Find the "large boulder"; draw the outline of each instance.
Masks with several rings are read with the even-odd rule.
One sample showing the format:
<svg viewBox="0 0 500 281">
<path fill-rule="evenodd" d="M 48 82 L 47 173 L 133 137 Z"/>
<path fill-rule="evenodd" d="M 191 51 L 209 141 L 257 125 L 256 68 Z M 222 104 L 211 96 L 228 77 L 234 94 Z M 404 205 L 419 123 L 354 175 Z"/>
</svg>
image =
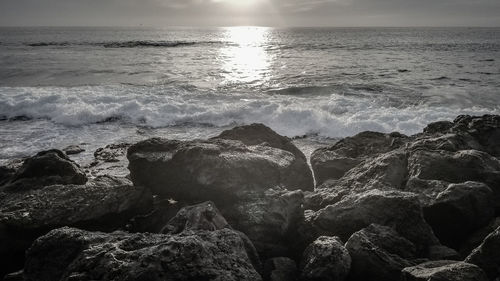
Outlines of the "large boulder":
<svg viewBox="0 0 500 281">
<path fill-rule="evenodd" d="M 500 277 L 500 227 L 486 237 L 482 244 L 477 247 L 464 261 L 476 265 L 483 269 L 491 280 L 495 279 Z"/>
<path fill-rule="evenodd" d="M 314 171 L 317 184 L 319 185 L 330 179 L 339 179 L 348 171 L 353 168 L 366 159 L 396 149 L 406 142 L 407 137 L 398 133 L 386 134 L 375 132 L 362 132 L 352 137 L 348 137 L 341 140 L 331 147 L 317 149 L 311 156 L 311 165 Z"/>
<path fill-rule="evenodd" d="M 220 139 L 190 141 L 186 142 L 156 138 L 144 141 L 131 146 L 128 151 L 129 167 L 134 184 L 148 187 L 156 194 L 168 198 L 191 201 L 218 200 L 217 205 L 222 201 L 234 201 L 238 193 L 250 191 L 263 191 L 270 188 L 281 187 L 291 190 L 303 189 L 308 190 L 313 188 L 312 184 L 306 184 L 303 179 L 310 173 L 307 163 L 290 152 L 265 145 L 259 145 L 247 146 L 239 141 Z"/>
<path fill-rule="evenodd" d="M 395 231 L 389 227 L 372 224 L 372 225 L 353 234 L 346 243 L 346 247 L 352 259 L 351 270 L 349 278 L 351 280 L 392 281 L 400 281 L 401 271 L 404 268 L 415 265 L 412 261 L 417 258 L 417 252 L 413 243 L 402 237 Z"/>
<path fill-rule="evenodd" d="M 372 224 L 377 224 L 392 227 L 403 237 L 415 244 L 418 252 L 425 253 L 430 245 L 439 244 L 437 239 L 434 235 L 430 226 L 425 222 L 420 204 L 416 195 L 412 193 L 408 193 L 397 191 L 382 191 L 374 189 L 363 193 L 347 196 L 337 203 L 326 207 L 316 212 L 312 220 L 314 227 L 322 234 L 338 236 L 345 241 L 354 233 Z"/>
<path fill-rule="evenodd" d="M 457 132 L 465 132 L 474 137 L 477 142 L 480 143 L 483 148 L 482 150 L 496 157 L 500 157 L 500 116 L 498 115 L 471 116 L 467 115 L 462 115 L 457 117 L 454 121 L 454 127 L 450 130 Z"/>
<path fill-rule="evenodd" d="M 97 232 L 89 232 L 71 228 L 61 228 L 50 232 L 37 240 L 28 251 L 24 272 L 26 281 L 90 280 L 101 280 L 105 281 L 118 280 L 122 281 L 143 280 L 250 280 L 261 280 L 260 275 L 256 272 L 246 254 L 243 242 L 238 234 L 229 229 L 210 231 L 184 232 L 176 235 L 154 234 L 132 234 L 121 232 L 116 232 L 108 234 Z"/>
<path fill-rule="evenodd" d="M 55 228 L 63 226 L 76 226 L 91 230 L 97 230 L 110 231 L 121 227 L 134 215 L 148 211 L 151 203 L 151 194 L 142 187 L 133 186 L 129 180 L 109 177 L 100 177 L 90 181 L 85 185 L 53 185 L 35 189 L 4 192 L 0 192 L 0 255 L 4 256 L 9 255 L 9 259 L 3 264 L 2 269 L 13 271 L 23 264 L 24 252 L 36 238 Z"/>
<path fill-rule="evenodd" d="M 333 237 L 321 236 L 308 246 L 304 252 L 300 266 L 301 274 L 301 280 L 314 281 L 340 281 L 345 280 L 349 273 L 351 266 L 351 259 L 348 252 L 338 237 Z"/>
<path fill-rule="evenodd" d="M 450 261 L 432 261 L 415 266 L 406 268 L 402 270 L 402 280 L 405 281 L 478 281 L 486 281 L 488 280 L 484 272 L 478 267 L 472 264 L 462 262 Z"/>
<path fill-rule="evenodd" d="M 459 184 L 451 184 L 443 191 L 439 193 L 430 205 L 424 208 L 424 216 L 427 222 L 430 224 L 439 240 L 446 245 L 458 248 L 463 241 L 472 233 L 476 230 L 486 225 L 494 217 L 495 211 L 495 203 L 493 200 L 493 193 L 491 189 L 483 183 L 475 182 L 467 182 Z"/>
<path fill-rule="evenodd" d="M 5 188 L 9 190 L 30 189 L 39 188 L 45 186 L 57 184 L 69 184 L 82 185 L 86 183 L 87 179 L 84 171 L 63 152 L 59 150 L 50 150 L 40 152 L 34 156 L 25 160 L 21 167 L 16 171 L 8 181 L 6 181 Z"/>
</svg>

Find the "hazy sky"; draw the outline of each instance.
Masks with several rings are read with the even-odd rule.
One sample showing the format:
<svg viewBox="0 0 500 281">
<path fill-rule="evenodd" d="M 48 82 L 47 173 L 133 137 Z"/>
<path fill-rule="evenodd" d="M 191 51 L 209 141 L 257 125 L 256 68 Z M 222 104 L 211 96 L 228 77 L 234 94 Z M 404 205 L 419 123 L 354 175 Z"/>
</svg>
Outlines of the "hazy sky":
<svg viewBox="0 0 500 281">
<path fill-rule="evenodd" d="M 142 24 L 164 26 L 202 26 L 206 25 L 217 26 L 237 25 L 298 26 L 500 26 L 500 0 L 0 0 L 0 25 L 78 25 L 83 26 L 90 25 L 111 26 L 118 25 L 133 26 Z"/>
</svg>

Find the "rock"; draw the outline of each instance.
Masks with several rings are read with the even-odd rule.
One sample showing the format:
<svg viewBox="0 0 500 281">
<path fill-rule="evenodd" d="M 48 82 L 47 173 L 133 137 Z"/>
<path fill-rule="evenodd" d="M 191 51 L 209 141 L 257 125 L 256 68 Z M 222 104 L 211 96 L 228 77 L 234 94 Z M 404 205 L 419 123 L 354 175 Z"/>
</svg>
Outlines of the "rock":
<svg viewBox="0 0 500 281">
<path fill-rule="evenodd" d="M 455 250 L 446 246 L 442 245 L 434 245 L 429 248 L 429 252 L 428 256 L 430 260 L 461 260 L 460 254 Z"/>
<path fill-rule="evenodd" d="M 350 280 L 391 281 L 389 280 L 400 281 L 401 269 L 415 264 L 410 261 L 417 258 L 417 252 L 414 244 L 401 236 L 395 231 L 389 227 L 372 224 L 368 227 L 361 230 L 353 234 L 346 243 L 346 247 L 352 259 Z"/>
<path fill-rule="evenodd" d="M 140 232 L 161 233 L 163 229 L 167 224 L 178 212 L 183 206 L 184 208 L 186 204 L 169 199 L 158 199 L 157 197 L 153 197 L 152 211 L 146 214 L 142 215 L 138 215 L 132 218 L 127 224 L 125 228 L 128 232 Z"/>
<path fill-rule="evenodd" d="M 298 272 L 296 263 L 292 259 L 285 257 L 279 257 L 275 258 L 268 259 L 265 263 L 264 268 L 263 281 L 292 281 L 297 280 L 297 276 Z"/>
<path fill-rule="evenodd" d="M 396 149 L 405 143 L 407 137 L 398 133 L 386 134 L 374 132 L 363 132 L 354 136 L 343 139 L 334 145 L 328 148 L 321 148 L 315 151 L 311 156 L 311 163 L 315 176 L 318 186 L 329 179 L 339 179 L 348 171 L 353 168 L 366 159 Z"/>
<path fill-rule="evenodd" d="M 483 269 L 491 280 L 500 277 L 500 227 L 486 237 L 482 244 L 472 251 L 472 252 L 465 260 L 465 262 L 477 265 L 478 266 Z"/>
<path fill-rule="evenodd" d="M 145 188 L 133 186 L 129 180 L 109 177 L 100 177 L 90 181 L 85 185 L 52 185 L 37 189 L 25 190 L 14 192 L 0 192 L 0 256 L 10 255 L 10 259 L 2 266 L 9 272 L 19 269 L 23 262 L 24 252 L 36 238 L 55 228 L 62 226 L 76 226 L 90 230 L 97 230 L 110 231 L 121 227 L 134 215 L 147 212 L 151 204 L 151 195 Z"/>
<path fill-rule="evenodd" d="M 345 196 L 350 194 L 349 190 L 344 188 L 340 188 L 336 186 L 336 182 L 328 181 L 322 185 L 322 187 L 317 188 L 313 191 L 304 192 L 304 209 L 308 209 L 316 211 L 325 207 L 329 205 L 332 205 L 340 201 Z M 329 188 L 325 188 L 325 186 L 329 186 Z"/>
<path fill-rule="evenodd" d="M 16 170 L 16 169 L 6 166 L 0 166 L 0 187 L 9 182 L 15 174 Z"/>
<path fill-rule="evenodd" d="M 338 236 L 342 239 L 346 240 L 354 233 L 372 224 L 378 224 L 394 228 L 400 235 L 415 244 L 418 253 L 423 253 L 427 252 L 429 246 L 439 244 L 430 227 L 424 220 L 422 212 L 417 196 L 411 193 L 407 193 L 398 191 L 389 191 L 372 190 L 358 194 L 354 194 L 346 197 L 336 204 L 328 206 L 316 212 L 313 219 L 313 224 L 317 231 L 326 235 L 331 235 Z"/>
<path fill-rule="evenodd" d="M 85 167 L 89 174 L 95 177 L 105 175 L 109 175 L 119 177 L 124 177 L 129 174 L 129 170 L 127 169 L 128 161 L 126 156 L 128 147 L 132 144 L 126 143 L 109 144 L 106 147 L 97 149 L 94 153 L 94 161 Z"/>
<path fill-rule="evenodd" d="M 484 151 L 496 157 L 500 156 L 500 115 L 485 115 L 480 117 L 478 116 L 474 117 L 466 115 L 462 115 L 457 117 L 454 121 L 453 131 L 461 132 L 465 132 L 469 134 L 475 138 L 482 146 Z"/>
<path fill-rule="evenodd" d="M 71 228 L 61 228 L 50 232 L 37 240 L 27 252 L 27 259 L 24 271 L 27 281 L 88 280 L 167 280 L 261 280 L 260 276 L 255 270 L 248 259 L 240 235 L 229 229 L 210 231 L 184 232 L 176 235 L 154 234 L 147 233 L 141 234 L 132 234 L 121 232 L 116 232 L 108 234 L 97 232 L 89 232 Z"/>
<path fill-rule="evenodd" d="M 120 162 L 121 158 L 125 156 L 128 148 L 129 148 L 131 144 L 127 143 L 120 143 L 116 144 L 112 144 L 105 146 L 107 147 L 97 149 L 94 153 L 94 156 L 97 161 L 110 162 Z"/>
<path fill-rule="evenodd" d="M 259 192 L 248 194 L 235 204 L 221 205 L 217 205 L 231 226 L 247 235 L 253 243 L 262 257 L 265 258 L 290 255 L 290 249 L 289 244 L 296 239 L 293 234 L 298 225 L 299 221 L 303 220 L 303 211 L 302 207 L 303 199 L 302 191 L 271 190 L 262 193 Z"/>
<path fill-rule="evenodd" d="M 301 181 L 310 172 L 307 164 L 287 151 L 262 145 L 246 146 L 239 141 L 219 139 L 204 141 L 192 141 L 186 142 L 161 139 L 150 139 L 131 146 L 128 151 L 129 167 L 134 184 L 147 186 L 155 193 L 163 197 L 189 201 L 198 201 L 213 200 L 220 207 L 219 201 L 234 201 L 240 192 L 256 191 L 264 191 L 270 188 L 283 187 L 290 190 L 302 189 L 312 189 L 312 185 L 304 186 Z"/>
<path fill-rule="evenodd" d="M 349 273 L 351 266 L 351 259 L 348 252 L 343 245 L 343 243 L 336 237 L 321 236 L 308 246 L 305 251 L 300 265 L 301 273 L 301 280 L 309 280 L 340 281 L 345 280 Z"/>
<path fill-rule="evenodd" d="M 466 281 L 487 281 L 488 279 L 482 270 L 478 267 L 474 265 L 462 262 L 450 261 L 432 261 L 415 266 L 406 268 L 402 270 L 403 281 Z"/>
<path fill-rule="evenodd" d="M 29 189 L 33 189 L 56 184 L 67 184 L 82 185 L 86 183 L 87 178 L 83 170 L 65 154 L 59 150 L 47 150 L 39 153 L 33 157 L 26 159 L 20 168 L 16 172 L 11 179 L 6 185 L 6 189 L 10 190 Z"/>
<path fill-rule="evenodd" d="M 79 154 L 85 151 L 86 150 L 77 145 L 70 145 L 63 149 L 63 150 L 66 154 L 67 155 L 74 155 Z"/>
<path fill-rule="evenodd" d="M 475 181 L 482 182 L 489 186 L 494 192 L 493 200 L 496 202 L 497 208 L 500 208 L 500 186 L 497 184 L 500 183 L 500 161 L 484 152 L 473 150 L 464 150 L 456 152 L 451 152 L 442 150 L 436 151 L 420 150 L 416 150 L 411 152 L 408 162 L 410 177 L 417 177 L 424 180 L 438 180 L 453 183 L 461 183 L 469 181 Z"/>
<path fill-rule="evenodd" d="M 446 245 L 457 249 L 463 241 L 476 230 L 488 224 L 495 214 L 495 208 L 493 198 L 493 193 L 489 187 L 482 183 L 474 182 L 466 182 L 459 184 L 450 184 L 447 189 L 437 195 L 433 203 L 424 208 L 424 216 L 426 221 L 430 224 L 439 240 Z"/>
<path fill-rule="evenodd" d="M 471 235 L 469 237 L 461 246 L 460 251 L 461 256 L 465 258 L 466 257 L 476 248 L 480 245 L 489 234 L 493 232 L 499 227 L 500 227 L 500 217 L 498 217 L 490 221 L 488 225 L 478 230 Z"/>
<path fill-rule="evenodd" d="M 424 133 L 427 134 L 446 134 L 454 125 L 454 123 L 447 121 L 440 121 L 432 123 L 431 123 L 426 126 L 423 130 Z"/>
</svg>

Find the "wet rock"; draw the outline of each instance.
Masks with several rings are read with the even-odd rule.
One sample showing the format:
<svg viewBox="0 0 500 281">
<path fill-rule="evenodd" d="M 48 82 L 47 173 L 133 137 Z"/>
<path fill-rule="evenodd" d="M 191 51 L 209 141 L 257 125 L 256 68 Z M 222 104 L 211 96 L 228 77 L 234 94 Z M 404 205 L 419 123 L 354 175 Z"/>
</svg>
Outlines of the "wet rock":
<svg viewBox="0 0 500 281">
<path fill-rule="evenodd" d="M 266 261 L 264 267 L 263 281 L 292 281 L 297 280 L 297 275 L 298 273 L 297 266 L 294 260 L 286 257 L 279 257 L 275 258 L 272 258 Z"/>
<path fill-rule="evenodd" d="M 67 154 L 65 155 L 74 155 L 79 154 L 85 151 L 86 150 L 77 145 L 71 145 L 67 147 L 62 150 Z"/>
<path fill-rule="evenodd" d="M 337 236 L 346 240 L 354 233 L 372 224 L 377 224 L 392 227 L 403 237 L 414 243 L 419 253 L 427 251 L 429 246 L 439 244 L 437 239 L 434 235 L 431 228 L 424 220 L 422 211 L 417 196 L 412 193 L 408 193 L 397 191 L 390 191 L 370 190 L 370 191 L 358 194 L 354 194 L 346 197 L 336 204 L 328 206 L 316 212 L 313 219 L 313 226 L 321 233 Z"/>
<path fill-rule="evenodd" d="M 109 177 L 100 177 L 90 181 L 85 185 L 52 185 L 37 189 L 4 192 L 0 192 L 0 256 L 10 255 L 10 259 L 4 263 L 3 268 L 8 268 L 9 272 L 19 269 L 23 262 L 24 252 L 36 238 L 55 228 L 62 226 L 76 226 L 87 229 L 109 231 L 123 226 L 129 219 L 137 214 L 147 212 L 151 204 L 151 194 L 144 188 L 133 186 L 129 180 Z"/>
<path fill-rule="evenodd" d="M 372 224 L 372 225 L 353 234 L 346 243 L 346 247 L 352 259 L 351 272 L 349 278 L 351 280 L 391 281 L 389 280 L 400 281 L 401 269 L 415 264 L 410 261 L 417 258 L 417 252 L 413 243 L 402 237 L 395 231 L 389 227 Z"/>
<path fill-rule="evenodd" d="M 5 188 L 8 190 L 33 189 L 56 184 L 67 184 L 82 185 L 86 183 L 87 178 L 83 170 L 65 154 L 59 150 L 47 150 L 39 153 L 33 157 L 26 159 L 21 166 L 7 183 Z"/>
<path fill-rule="evenodd" d="M 321 148 L 315 151 L 311 156 L 311 163 L 316 179 L 318 186 L 329 179 L 339 179 L 348 171 L 356 166 L 364 160 L 377 155 L 391 151 L 403 145 L 407 139 L 407 137 L 398 133 L 388 134 L 373 132 L 363 132 L 355 136 L 343 139 L 334 145 L 328 148 Z"/>
<path fill-rule="evenodd" d="M 301 165 L 302 160 L 297 158 L 290 152 L 263 145 L 247 146 L 238 141 L 220 139 L 204 141 L 191 141 L 187 142 L 159 139 L 151 139 L 132 145 L 128 151 L 129 167 L 132 179 L 136 185 L 143 185 L 149 188 L 155 193 L 164 197 L 179 200 L 194 201 L 217 200 L 232 201 L 241 192 L 254 191 L 258 190 L 262 191 L 276 187 L 282 187 L 292 190 L 304 188 L 311 190 L 312 186 L 305 186 L 301 185 L 302 180 L 309 172 L 309 168 L 305 163 Z M 219 206 L 219 202 L 214 202 Z"/>
<path fill-rule="evenodd" d="M 26 280 L 46 281 L 69 280 L 166 280 L 261 280 L 260 276 L 254 269 L 247 256 L 240 235 L 229 229 L 210 231 L 184 232 L 176 235 L 156 234 L 132 234 L 121 232 L 116 232 L 108 234 L 97 232 L 89 232 L 71 228 L 62 228 L 53 231 L 38 239 L 28 251 L 25 269 Z"/>
<path fill-rule="evenodd" d="M 341 281 L 346 279 L 351 267 L 351 258 L 348 252 L 339 238 L 333 237 L 321 236 L 308 246 L 305 251 L 300 265 L 301 273 L 300 280 L 308 280 Z"/>
<path fill-rule="evenodd" d="M 467 182 L 460 184 L 450 184 L 447 189 L 439 193 L 431 204 L 424 208 L 424 216 L 427 222 L 430 224 L 439 240 L 446 245 L 457 248 L 477 229 L 486 225 L 493 217 L 495 213 L 495 208 L 493 198 L 493 193 L 489 187 L 482 183 L 474 182 Z"/>
<path fill-rule="evenodd" d="M 402 274 L 404 281 L 430 281 L 428 280 L 437 281 L 486 281 L 488 280 L 484 272 L 478 267 L 474 265 L 462 262 L 450 261 L 434 261 L 403 269 Z"/>
<path fill-rule="evenodd" d="M 476 265 L 483 269 L 491 280 L 500 277 L 500 227 L 486 237 L 482 244 L 472 251 L 472 253 L 464 261 Z"/>
</svg>

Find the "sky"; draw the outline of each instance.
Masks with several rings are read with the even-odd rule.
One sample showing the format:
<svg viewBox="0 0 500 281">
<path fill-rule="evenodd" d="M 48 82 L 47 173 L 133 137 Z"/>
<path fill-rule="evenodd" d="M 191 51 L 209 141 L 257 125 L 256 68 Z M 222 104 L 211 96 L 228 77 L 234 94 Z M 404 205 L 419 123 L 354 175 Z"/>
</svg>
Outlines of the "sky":
<svg viewBox="0 0 500 281">
<path fill-rule="evenodd" d="M 222 26 L 245 25 L 276 26 L 440 26 L 500 26 L 500 0 L 0 0 L 0 26 L 136 26 L 140 25 L 151 26 Z"/>
</svg>

